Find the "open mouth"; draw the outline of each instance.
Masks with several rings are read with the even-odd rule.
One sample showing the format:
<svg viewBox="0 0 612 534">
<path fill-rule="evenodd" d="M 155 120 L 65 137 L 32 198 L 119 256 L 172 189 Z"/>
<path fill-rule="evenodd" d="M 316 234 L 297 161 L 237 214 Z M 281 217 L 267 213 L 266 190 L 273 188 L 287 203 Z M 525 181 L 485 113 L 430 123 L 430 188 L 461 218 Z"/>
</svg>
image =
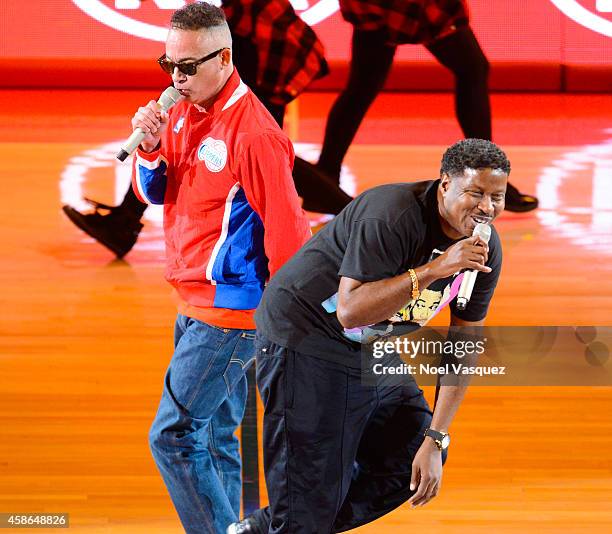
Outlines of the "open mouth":
<svg viewBox="0 0 612 534">
<path fill-rule="evenodd" d="M 471 218 L 475 223 L 476 224 L 482 223 L 483 224 L 490 224 L 493 218 L 489 217 L 472 215 Z"/>
</svg>

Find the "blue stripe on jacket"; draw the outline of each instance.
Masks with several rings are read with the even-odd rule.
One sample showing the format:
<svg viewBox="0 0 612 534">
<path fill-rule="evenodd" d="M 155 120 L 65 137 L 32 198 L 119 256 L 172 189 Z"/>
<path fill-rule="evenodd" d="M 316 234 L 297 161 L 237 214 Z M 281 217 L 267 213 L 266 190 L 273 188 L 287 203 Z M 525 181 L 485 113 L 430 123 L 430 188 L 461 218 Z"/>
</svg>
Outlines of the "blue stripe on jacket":
<svg viewBox="0 0 612 534">
<path fill-rule="evenodd" d="M 137 179 L 139 191 L 145 201 L 151 204 L 164 204 L 165 195 L 167 183 L 167 175 L 166 177 L 167 163 L 161 158 L 158 166 L 154 169 L 150 169 L 145 166 L 139 161 L 137 161 Z"/>
<path fill-rule="evenodd" d="M 260 218 L 248 203 L 244 191 L 240 188 L 237 192 L 232 202 L 228 226 L 227 236 L 217 255 L 212 270 L 212 277 L 216 282 L 216 290 L 213 306 L 232 309 L 255 309 L 259 303 L 264 289 L 265 283 L 269 276 L 268 261 L 264 251 L 264 227 Z"/>
</svg>

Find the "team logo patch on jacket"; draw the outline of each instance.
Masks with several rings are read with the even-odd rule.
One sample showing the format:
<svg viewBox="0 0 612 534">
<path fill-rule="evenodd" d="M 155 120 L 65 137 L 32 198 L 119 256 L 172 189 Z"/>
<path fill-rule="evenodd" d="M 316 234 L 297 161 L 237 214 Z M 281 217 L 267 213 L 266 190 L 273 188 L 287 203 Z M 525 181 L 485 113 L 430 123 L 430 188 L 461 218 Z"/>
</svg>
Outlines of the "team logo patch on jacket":
<svg viewBox="0 0 612 534">
<path fill-rule="evenodd" d="M 183 127 L 185 118 L 183 117 L 181 117 L 177 122 L 173 130 L 175 134 L 178 134 L 182 128 Z"/>
<path fill-rule="evenodd" d="M 205 163 L 207 169 L 213 172 L 220 172 L 225 167 L 227 160 L 227 148 L 225 143 L 221 140 L 216 140 L 208 136 L 200 145 L 198 149 L 198 158 Z"/>
</svg>

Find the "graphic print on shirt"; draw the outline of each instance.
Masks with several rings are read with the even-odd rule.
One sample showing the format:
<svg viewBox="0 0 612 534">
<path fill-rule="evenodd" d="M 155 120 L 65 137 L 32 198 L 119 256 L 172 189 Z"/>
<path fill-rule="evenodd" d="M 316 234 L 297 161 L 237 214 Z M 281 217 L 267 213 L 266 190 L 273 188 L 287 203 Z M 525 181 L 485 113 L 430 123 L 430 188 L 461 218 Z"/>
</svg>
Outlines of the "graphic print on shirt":
<svg viewBox="0 0 612 534">
<path fill-rule="evenodd" d="M 220 172 L 226 166 L 228 150 L 224 141 L 215 139 L 211 137 L 207 137 L 200 145 L 198 149 L 198 158 L 205 163 L 208 170 L 212 172 Z"/>
<path fill-rule="evenodd" d="M 421 291 L 418 298 L 412 300 L 395 314 L 387 320 L 376 324 L 349 329 L 344 328 L 343 335 L 352 341 L 360 343 L 370 343 L 382 337 L 403 335 L 413 331 L 425 325 L 457 296 L 464 274 L 456 273 L 448 278 L 437 280 L 427 288 Z M 328 313 L 335 313 L 337 309 L 337 292 L 321 304 Z M 432 261 L 444 252 L 434 248 L 429 258 L 428 263 Z"/>
</svg>

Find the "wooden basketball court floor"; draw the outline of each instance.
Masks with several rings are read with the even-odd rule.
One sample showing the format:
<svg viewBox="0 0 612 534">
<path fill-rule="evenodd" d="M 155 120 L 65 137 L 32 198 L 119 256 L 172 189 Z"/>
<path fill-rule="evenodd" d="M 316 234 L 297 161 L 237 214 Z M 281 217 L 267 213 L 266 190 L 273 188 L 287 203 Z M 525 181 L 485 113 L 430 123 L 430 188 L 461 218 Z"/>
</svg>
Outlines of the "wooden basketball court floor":
<svg viewBox="0 0 612 534">
<path fill-rule="evenodd" d="M 171 335 L 174 312 L 163 274 L 163 252 L 158 212 L 150 212 L 140 241 L 124 262 L 113 261 L 111 254 L 78 231 L 60 212 L 63 202 L 83 208 L 82 195 L 114 203 L 125 193 L 129 171 L 112 159 L 118 142 L 129 133 L 129 118 L 137 106 L 152 96 L 149 92 L 4 91 L 0 113 L 0 160 L 3 164 L 0 234 L 2 241 L 0 343 L 0 512 L 68 512 L 73 531 L 92 533 L 177 533 L 183 531 L 148 450 L 147 432 L 159 398 L 164 371 L 171 354 Z M 406 506 L 359 531 L 370 534 L 421 531 L 441 533 L 503 532 L 612 532 L 612 387 L 472 387 L 451 429 L 453 439 L 440 495 L 426 507 L 413 510 Z M 503 273 L 489 316 L 489 325 L 612 325 L 612 98 L 599 95 L 493 95 L 494 139 L 508 152 L 513 168 L 511 180 L 523 190 L 539 195 L 542 208 L 524 215 L 504 213 L 496 224 L 504 245 Z M 384 95 L 373 108 L 346 160 L 346 185 L 359 191 L 380 183 L 435 178 L 443 150 L 461 136 L 453 115 L 450 95 Z M 307 95 L 292 112 L 288 127 L 303 155 L 315 157 L 331 95 Z"/>
</svg>

